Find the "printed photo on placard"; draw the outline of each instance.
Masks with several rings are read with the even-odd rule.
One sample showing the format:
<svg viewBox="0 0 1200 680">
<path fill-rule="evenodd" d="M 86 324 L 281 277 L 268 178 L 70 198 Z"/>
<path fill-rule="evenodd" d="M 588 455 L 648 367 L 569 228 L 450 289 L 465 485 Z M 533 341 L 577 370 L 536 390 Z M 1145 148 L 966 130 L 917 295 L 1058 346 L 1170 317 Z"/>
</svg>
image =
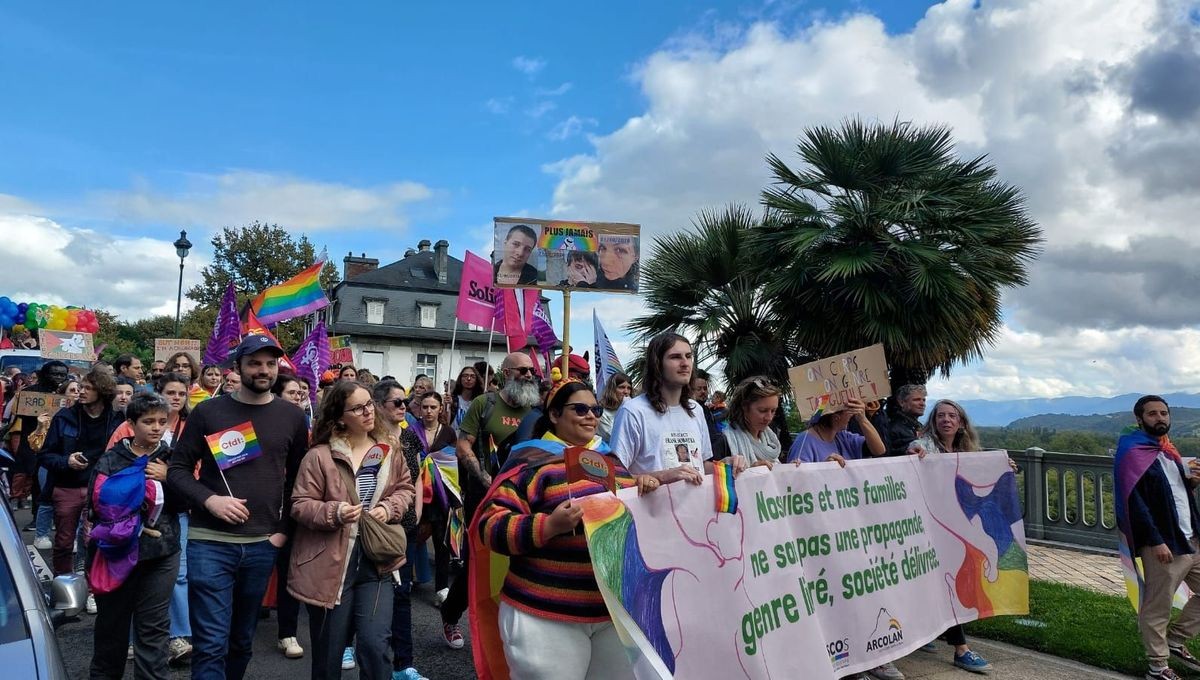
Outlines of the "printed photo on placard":
<svg viewBox="0 0 1200 680">
<path fill-rule="evenodd" d="M 686 464 L 692 466 L 702 473 L 704 470 L 702 453 L 700 449 L 700 443 L 693 433 L 685 431 L 669 432 L 664 435 L 662 446 L 662 457 L 665 470 Z"/>
<path fill-rule="evenodd" d="M 498 219 L 495 224 L 495 248 L 493 254 L 493 272 L 494 280 L 497 285 L 509 287 L 539 287 L 545 283 L 545 260 L 543 252 L 537 245 L 541 230 L 539 225 L 520 222 L 502 222 Z"/>
<path fill-rule="evenodd" d="M 526 218 L 496 218 L 493 259 L 494 281 L 497 286 L 567 290 L 574 289 L 636 293 L 639 287 L 640 227 L 634 224 L 539 220 Z"/>
</svg>

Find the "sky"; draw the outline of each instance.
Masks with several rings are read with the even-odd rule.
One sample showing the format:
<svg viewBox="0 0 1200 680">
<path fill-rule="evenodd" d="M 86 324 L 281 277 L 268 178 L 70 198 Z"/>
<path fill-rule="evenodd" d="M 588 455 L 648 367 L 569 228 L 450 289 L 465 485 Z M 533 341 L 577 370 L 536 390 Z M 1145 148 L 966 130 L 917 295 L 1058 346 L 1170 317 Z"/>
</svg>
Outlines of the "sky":
<svg viewBox="0 0 1200 680">
<path fill-rule="evenodd" d="M 210 238 L 223 227 L 265 221 L 307 236 L 337 263 L 349 251 L 391 263 L 422 239 L 448 239 L 453 254 L 488 253 L 492 217 L 505 215 L 639 223 L 648 237 L 689 228 L 697 212 L 735 202 L 755 206 L 769 176 L 763 157 L 771 152 L 795 163 L 795 142 L 805 128 L 854 118 L 951 125 L 962 157 L 987 154 L 1002 179 L 1020 188 L 1047 241 L 1026 288 L 1006 292 L 1004 332 L 985 357 L 932 384 L 934 396 L 997 399 L 1197 390 L 1200 380 L 1200 267 L 1200 6 L 1185 0 L 750 2 L 463 4 L 436 6 L 415 3 L 125 3 L 103 7 L 81 2 L 8 4 L 0 10 L 0 256 L 21 266 L 0 267 L 0 294 L 19 300 L 105 308 L 129 319 L 173 313 L 179 268 L 172 243 L 184 228 L 195 247 L 185 264 L 185 289 L 211 257 Z M 571 344 L 591 348 L 593 308 L 626 357 L 632 340 L 621 328 L 644 309 L 637 298 L 578 293 L 572 299 Z M 551 292 L 556 320 L 561 321 L 560 297 Z"/>
</svg>

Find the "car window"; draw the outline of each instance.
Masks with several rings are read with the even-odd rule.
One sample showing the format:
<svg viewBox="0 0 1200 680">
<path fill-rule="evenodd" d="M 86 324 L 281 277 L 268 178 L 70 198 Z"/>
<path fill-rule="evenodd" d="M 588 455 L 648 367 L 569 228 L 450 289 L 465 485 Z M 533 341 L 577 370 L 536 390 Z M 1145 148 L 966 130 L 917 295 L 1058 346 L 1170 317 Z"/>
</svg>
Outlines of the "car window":
<svg viewBox="0 0 1200 680">
<path fill-rule="evenodd" d="M 26 623 L 23 611 L 19 601 L 13 576 L 6 561 L 0 557 L 0 645 L 22 640 L 29 639 L 30 635 Z"/>
</svg>

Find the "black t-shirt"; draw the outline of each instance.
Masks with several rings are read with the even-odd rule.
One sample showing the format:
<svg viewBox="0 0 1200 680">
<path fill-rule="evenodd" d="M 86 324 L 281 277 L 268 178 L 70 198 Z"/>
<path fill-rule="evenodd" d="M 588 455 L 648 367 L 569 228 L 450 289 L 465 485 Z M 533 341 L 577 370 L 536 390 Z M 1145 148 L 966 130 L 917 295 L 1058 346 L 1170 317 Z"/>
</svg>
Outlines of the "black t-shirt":
<svg viewBox="0 0 1200 680">
<path fill-rule="evenodd" d="M 293 483 L 300 461 L 308 449 L 308 429 L 303 411 L 290 403 L 278 398 L 261 405 L 245 404 L 228 394 L 201 402 L 189 416 L 171 457 L 168 480 L 171 490 L 183 497 L 192 508 L 191 525 L 210 530 L 244 536 L 262 536 L 285 531 Z M 250 517 L 245 523 L 238 525 L 229 524 L 212 516 L 202 505 L 212 495 L 231 495 L 237 498 L 246 499 Z M 221 471 L 212 450 L 214 446 L 227 458 L 248 457 L 258 448 L 257 456 Z M 200 477 L 196 480 L 193 471 L 200 462 Z"/>
</svg>

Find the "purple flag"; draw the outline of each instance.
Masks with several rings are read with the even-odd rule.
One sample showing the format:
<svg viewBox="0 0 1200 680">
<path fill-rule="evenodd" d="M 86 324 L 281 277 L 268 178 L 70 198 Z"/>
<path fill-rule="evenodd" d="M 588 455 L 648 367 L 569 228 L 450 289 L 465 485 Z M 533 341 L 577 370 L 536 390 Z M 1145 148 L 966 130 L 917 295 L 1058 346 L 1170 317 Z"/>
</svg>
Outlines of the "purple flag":
<svg viewBox="0 0 1200 680">
<path fill-rule="evenodd" d="M 236 292 L 232 280 L 228 285 L 220 305 L 212 333 L 206 347 L 203 358 L 203 364 L 224 364 L 228 359 L 231 353 L 241 341 L 241 321 L 237 306 Z"/>
<path fill-rule="evenodd" d="M 548 365 L 552 360 L 555 346 L 559 344 L 559 340 L 554 330 L 552 320 L 543 302 L 539 299 L 533 314 L 531 331 L 537 343 L 539 351 L 543 356 Z M 550 367 L 546 367 L 546 374 L 548 379 Z"/>
<path fill-rule="evenodd" d="M 330 350 L 329 341 L 326 335 L 326 328 L 323 321 L 318 321 L 309 336 L 298 346 L 296 351 L 291 358 L 291 362 L 295 368 L 296 375 L 306 380 L 309 386 L 311 404 L 317 404 L 317 396 L 321 376 L 330 366 Z"/>
</svg>

